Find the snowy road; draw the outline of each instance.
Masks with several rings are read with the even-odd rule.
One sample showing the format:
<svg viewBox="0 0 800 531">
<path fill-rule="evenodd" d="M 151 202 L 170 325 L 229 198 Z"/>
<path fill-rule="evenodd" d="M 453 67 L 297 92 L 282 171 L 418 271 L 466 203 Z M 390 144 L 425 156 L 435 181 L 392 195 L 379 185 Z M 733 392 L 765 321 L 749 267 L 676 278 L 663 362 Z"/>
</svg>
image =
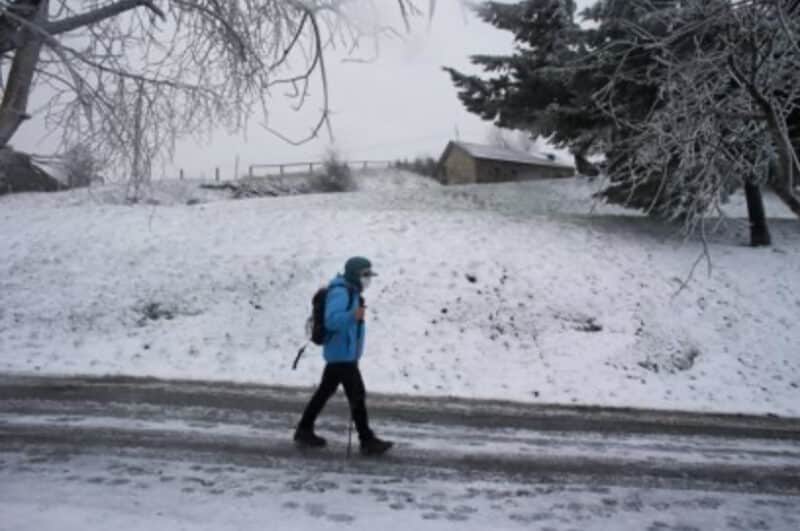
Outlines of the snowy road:
<svg viewBox="0 0 800 531">
<path fill-rule="evenodd" d="M 330 439 L 329 449 L 299 453 L 290 442 L 292 428 L 308 391 L 241 385 L 133 380 L 19 378 L 7 376 L 0 381 L 0 529 L 324 529 L 345 525 L 351 529 L 486 529 L 742 529 L 798 529 L 800 525 L 800 426 L 797 420 L 735 416 L 700 416 L 687 414 L 424 399 L 384 395 L 369 397 L 374 428 L 399 444 L 386 459 L 346 458 L 347 426 L 343 399 L 338 394 L 319 422 L 319 432 Z"/>
</svg>

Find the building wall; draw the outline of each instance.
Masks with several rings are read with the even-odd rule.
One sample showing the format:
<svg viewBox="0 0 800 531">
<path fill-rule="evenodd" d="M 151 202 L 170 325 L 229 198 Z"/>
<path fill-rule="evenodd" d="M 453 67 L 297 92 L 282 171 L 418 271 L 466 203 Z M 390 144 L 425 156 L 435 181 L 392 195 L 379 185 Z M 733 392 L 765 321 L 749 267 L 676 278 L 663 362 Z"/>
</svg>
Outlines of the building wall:
<svg viewBox="0 0 800 531">
<path fill-rule="evenodd" d="M 525 164 L 510 162 L 483 160 L 477 160 L 477 182 L 487 183 L 532 180 L 562 178 L 574 176 L 574 170 L 570 168 L 561 168 L 545 166 L 536 166 Z"/>
<path fill-rule="evenodd" d="M 448 184 L 467 184 L 476 182 L 476 161 L 471 156 L 461 149 L 454 147 L 449 153 L 444 164 L 445 173 L 443 183 Z"/>
</svg>

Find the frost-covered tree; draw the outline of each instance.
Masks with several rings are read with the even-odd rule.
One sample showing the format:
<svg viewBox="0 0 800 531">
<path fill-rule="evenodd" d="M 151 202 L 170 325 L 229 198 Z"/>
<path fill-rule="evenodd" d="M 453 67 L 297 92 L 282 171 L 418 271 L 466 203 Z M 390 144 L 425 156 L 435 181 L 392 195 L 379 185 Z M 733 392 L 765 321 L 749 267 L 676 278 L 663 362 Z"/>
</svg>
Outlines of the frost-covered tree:
<svg viewBox="0 0 800 531">
<path fill-rule="evenodd" d="M 706 219 L 732 190 L 745 186 L 754 228 L 753 244 L 769 243 L 759 188 L 768 183 L 794 212 L 800 215 L 797 188 L 800 127 L 798 68 L 800 61 L 800 0 L 664 0 L 600 1 L 579 15 L 572 0 L 528 0 L 514 4 L 487 2 L 476 9 L 485 21 L 515 34 L 515 52 L 506 56 L 475 56 L 471 59 L 490 77 L 469 76 L 448 68 L 465 108 L 502 127 L 525 128 L 573 151 L 580 171 L 587 154 L 602 153 L 607 157 L 610 185 L 602 194 L 610 201 L 640 208 L 651 214 L 684 221 L 687 232 L 703 228 Z M 580 16 L 589 24 L 578 24 Z"/>
<path fill-rule="evenodd" d="M 100 172 L 102 168 L 102 162 L 97 159 L 89 147 L 83 144 L 77 144 L 67 149 L 61 156 L 56 158 L 56 164 L 62 168 L 65 174 L 68 188 L 87 187 L 94 181 L 100 178 Z"/>
<path fill-rule="evenodd" d="M 800 75 L 800 3 L 796 0 L 727 1 L 688 0 L 651 11 L 638 19 L 618 21 L 620 29 L 631 37 L 603 50 L 617 70 L 594 96 L 597 104 L 614 122 L 614 138 L 609 150 L 611 185 L 604 196 L 618 202 L 627 201 L 669 217 L 684 219 L 688 230 L 703 229 L 706 216 L 734 189 L 744 186 L 751 216 L 753 245 L 770 243 L 759 190 L 762 185 L 769 185 L 794 212 L 800 215 L 800 205 L 796 188 L 800 172 L 796 117 L 800 109 L 800 87 L 796 81 Z M 619 80 L 639 80 L 645 86 L 658 88 L 645 115 L 633 115 L 626 110 L 628 96 L 615 92 Z M 639 62 L 636 56 L 641 50 L 647 54 L 647 62 Z"/>
</svg>

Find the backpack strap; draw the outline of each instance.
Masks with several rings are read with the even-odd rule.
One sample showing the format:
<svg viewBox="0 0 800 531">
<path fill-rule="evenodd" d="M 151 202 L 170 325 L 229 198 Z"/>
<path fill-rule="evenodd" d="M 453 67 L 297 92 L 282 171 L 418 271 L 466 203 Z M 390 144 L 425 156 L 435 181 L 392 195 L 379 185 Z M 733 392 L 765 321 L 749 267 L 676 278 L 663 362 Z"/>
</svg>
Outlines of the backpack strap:
<svg viewBox="0 0 800 531">
<path fill-rule="evenodd" d="M 346 289 L 348 293 L 348 298 L 347 309 L 349 310 L 352 305 L 353 299 L 355 294 L 355 290 L 351 289 L 349 286 L 338 284 L 338 285 L 331 287 L 333 288 L 328 288 L 329 293 L 331 289 L 334 289 L 340 287 Z"/>
<path fill-rule="evenodd" d="M 355 290 L 351 289 L 350 287 L 346 285 L 342 286 L 343 285 L 338 285 L 334 287 L 340 287 L 345 288 L 348 292 L 348 298 L 347 311 L 351 308 L 355 294 Z M 359 322 L 357 324 L 360 334 L 360 329 L 363 323 Z M 329 290 L 330 292 L 330 287 Z"/>
</svg>

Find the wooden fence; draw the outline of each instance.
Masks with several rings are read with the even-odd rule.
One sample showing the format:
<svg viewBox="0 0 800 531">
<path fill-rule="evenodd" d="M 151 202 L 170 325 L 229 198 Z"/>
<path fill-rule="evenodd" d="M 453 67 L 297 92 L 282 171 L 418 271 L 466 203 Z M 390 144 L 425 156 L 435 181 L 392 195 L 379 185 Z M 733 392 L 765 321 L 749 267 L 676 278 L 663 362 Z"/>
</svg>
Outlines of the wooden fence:
<svg viewBox="0 0 800 531">
<path fill-rule="evenodd" d="M 249 166 L 248 177 L 259 177 L 282 176 L 293 173 L 297 174 L 299 173 L 306 174 L 305 170 L 307 169 L 307 174 L 313 174 L 315 168 L 324 168 L 325 162 L 314 161 L 314 162 L 283 163 L 279 164 L 255 164 Z M 367 169 L 371 167 L 385 168 L 391 165 L 393 161 L 379 160 L 353 160 L 342 162 L 352 168 Z M 292 172 L 286 171 L 295 168 L 299 170 Z M 262 173 L 265 169 L 266 173 Z"/>
<path fill-rule="evenodd" d="M 250 178 L 261 178 L 277 176 L 307 175 L 314 173 L 315 168 L 319 169 L 325 167 L 325 162 L 317 161 L 311 162 L 282 163 L 276 164 L 254 164 L 249 166 L 247 176 Z M 365 170 L 371 168 L 389 168 L 394 161 L 382 160 L 352 160 L 342 162 L 351 168 L 359 168 Z M 214 180 L 218 182 L 221 181 L 220 168 L 216 167 L 214 173 Z M 179 179 L 184 181 L 185 175 L 183 169 L 179 169 Z"/>
</svg>

